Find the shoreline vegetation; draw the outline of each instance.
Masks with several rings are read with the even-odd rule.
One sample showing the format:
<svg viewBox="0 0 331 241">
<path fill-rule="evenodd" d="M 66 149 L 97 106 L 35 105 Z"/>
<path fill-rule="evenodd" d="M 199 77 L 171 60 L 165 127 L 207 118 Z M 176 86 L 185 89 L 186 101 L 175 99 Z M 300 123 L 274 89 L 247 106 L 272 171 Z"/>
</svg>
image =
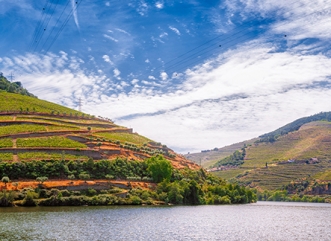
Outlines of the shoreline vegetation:
<svg viewBox="0 0 331 241">
<path fill-rule="evenodd" d="M 177 205 L 230 204 L 240 204 L 256 202 L 257 198 L 255 193 L 250 189 L 234 184 L 228 183 L 224 180 L 207 173 L 204 169 L 192 170 L 187 168 L 183 169 L 174 169 L 169 161 L 160 154 L 142 161 L 137 161 L 120 158 L 113 160 L 106 160 L 94 161 L 90 159 L 86 161 L 63 161 L 59 160 L 33 161 L 16 163 L 0 162 L 0 176 L 2 176 L 2 189 L 0 193 L 0 207 L 21 206 L 51 206 L 114 205 Z M 65 180 L 58 186 L 49 186 L 47 183 L 61 179 Z M 32 185 L 28 187 L 24 187 L 23 183 L 22 179 L 28 179 Z"/>
</svg>

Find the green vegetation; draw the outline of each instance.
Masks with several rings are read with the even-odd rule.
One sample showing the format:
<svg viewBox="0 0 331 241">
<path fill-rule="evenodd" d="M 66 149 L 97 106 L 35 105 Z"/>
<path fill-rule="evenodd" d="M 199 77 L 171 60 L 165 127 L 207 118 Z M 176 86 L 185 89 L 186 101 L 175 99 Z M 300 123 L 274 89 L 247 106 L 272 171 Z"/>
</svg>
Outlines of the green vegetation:
<svg viewBox="0 0 331 241">
<path fill-rule="evenodd" d="M 13 120 L 13 116 L 0 116 L 0 121 L 12 121 Z"/>
<path fill-rule="evenodd" d="M 147 164 L 147 170 L 150 174 L 155 182 L 160 182 L 164 180 L 170 180 L 173 170 L 172 165 L 171 167 L 171 162 L 165 159 L 162 156 L 158 155 L 160 156 L 155 156 L 150 158 L 146 160 Z"/>
<path fill-rule="evenodd" d="M 5 185 L 6 187 L 7 184 L 10 180 L 8 176 L 4 176 L 4 178 L 3 176 L 1 180 Z"/>
<path fill-rule="evenodd" d="M 13 159 L 13 154 L 11 153 L 0 153 L 0 161 L 12 161 Z"/>
<path fill-rule="evenodd" d="M 34 95 L 30 93 L 22 86 L 21 82 L 12 82 L 8 81 L 5 77 L 1 76 L 0 79 L 0 90 L 3 90 L 11 93 L 15 93 L 28 96 L 35 97 Z"/>
<path fill-rule="evenodd" d="M 3 135 L 15 134 L 22 133 L 28 133 L 41 132 L 46 131 L 46 130 L 45 126 L 41 125 L 33 125 L 23 124 L 21 125 L 17 125 L 1 126 L 0 131 L 0 136 Z"/>
<path fill-rule="evenodd" d="M 237 150 L 231 155 L 222 159 L 215 164 L 214 167 L 225 166 L 239 166 L 243 164 L 244 163 L 244 159 L 246 154 L 245 146 L 240 150 L 241 151 Z"/>
<path fill-rule="evenodd" d="M 18 153 L 18 158 L 21 160 L 63 160 L 61 159 L 68 160 L 88 160 L 88 157 L 86 156 L 79 156 L 68 154 L 49 153 L 45 152 L 27 152 L 23 153 Z M 11 161 L 12 159 L 12 154 L 10 157 Z M 1 160 L 1 156 L 0 158 Z"/>
<path fill-rule="evenodd" d="M 40 205 L 52 206 L 55 205 L 101 205 L 124 204 L 132 204 L 136 205 L 145 204 L 151 204 L 159 202 L 177 204 L 224 204 L 247 203 L 256 201 L 256 196 L 252 191 L 238 185 L 226 183 L 223 179 L 220 179 L 206 173 L 203 169 L 197 170 L 185 169 L 181 170 L 174 169 L 164 177 L 157 176 L 158 180 L 156 187 L 143 190 L 139 188 L 131 188 L 129 191 L 121 189 L 114 189 L 110 184 L 110 189 L 98 191 L 90 188 L 86 190 L 78 191 L 69 191 L 65 190 L 61 191 L 54 189 L 49 190 L 43 189 L 17 191 L 13 202 L 17 205 L 29 206 Z M 157 156 L 143 161 L 131 161 L 124 159 L 93 161 L 35 161 L 16 163 L 12 163 L 0 162 L 0 175 L 8 174 L 11 179 L 24 178 L 36 178 L 40 182 L 46 181 L 48 177 L 60 177 L 71 176 L 70 180 L 77 176 L 82 180 L 111 178 L 129 179 L 129 177 L 134 177 L 143 180 L 150 180 L 155 171 L 152 167 L 156 164 L 161 164 L 161 168 L 169 169 L 168 165 L 168 161 L 161 156 Z M 126 195 L 125 199 L 116 195 L 124 192 Z M 130 187 L 130 180 L 128 184 Z"/>
<path fill-rule="evenodd" d="M 8 147 L 12 147 L 13 145 L 12 139 L 6 138 L 2 138 L 4 139 L 0 139 L 0 148 Z"/>
<path fill-rule="evenodd" d="M 42 184 L 49 179 L 47 178 L 49 177 L 37 177 L 36 180 L 37 181 L 41 184 Z"/>
<path fill-rule="evenodd" d="M 313 122 L 316 121 L 331 121 L 331 112 L 322 112 L 318 114 L 317 114 L 307 117 L 301 118 L 282 127 L 274 131 L 260 136 L 260 140 L 257 142 L 271 142 L 271 143 L 276 141 L 278 137 L 289 133 L 295 131 L 299 130 L 300 127 L 307 123 Z"/>
<path fill-rule="evenodd" d="M 66 107 L 49 102 L 35 98 L 18 94 L 3 92 L 0 91 L 0 101 L 1 105 L 0 108 L 0 112 L 11 111 L 21 112 L 28 113 L 34 112 L 49 113 L 49 114 L 53 113 L 54 115 L 59 114 L 68 113 L 72 113 L 72 115 L 82 116 L 84 114 L 82 113 Z"/>
<path fill-rule="evenodd" d="M 86 148 L 86 145 L 83 144 L 63 137 L 55 136 L 51 136 L 53 137 L 32 138 L 21 138 L 17 139 L 17 147 L 54 147 L 73 148 Z"/>
<path fill-rule="evenodd" d="M 121 142 L 127 142 L 141 146 L 146 143 L 150 142 L 151 140 L 142 136 L 136 134 L 122 133 L 113 133 L 101 132 L 103 133 L 98 133 L 95 135 L 102 137 L 113 140 L 117 140 Z"/>
</svg>

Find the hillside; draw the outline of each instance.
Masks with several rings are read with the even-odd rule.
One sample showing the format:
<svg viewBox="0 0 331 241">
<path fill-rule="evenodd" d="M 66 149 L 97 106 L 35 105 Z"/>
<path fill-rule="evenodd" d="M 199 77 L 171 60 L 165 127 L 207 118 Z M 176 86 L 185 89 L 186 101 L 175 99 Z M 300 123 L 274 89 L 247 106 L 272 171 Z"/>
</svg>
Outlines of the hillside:
<svg viewBox="0 0 331 241">
<path fill-rule="evenodd" d="M 12 93 L 15 93 L 28 96 L 35 97 L 34 95 L 29 92 L 24 88 L 23 87 L 21 82 L 11 82 L 6 79 L 0 71 L 0 90 Z"/>
<path fill-rule="evenodd" d="M 117 125 L 107 118 L 96 117 L 52 103 L 28 96 L 2 91 L 0 95 L 0 179 L 0 206 L 21 205 L 25 206 L 91 205 L 137 204 L 222 204 L 255 202 L 256 197 L 253 192 L 238 185 L 228 184 L 223 180 L 208 174 L 196 164 L 188 160 L 183 156 L 176 153 L 165 145 L 135 133 L 131 129 Z"/>
<path fill-rule="evenodd" d="M 184 156 L 188 159 L 200 165 L 201 164 L 205 168 L 209 168 L 214 165 L 218 161 L 230 155 L 237 150 L 241 149 L 245 144 L 247 145 L 253 143 L 259 139 L 251 139 L 253 140 L 244 141 L 220 148 L 216 148 L 209 150 L 204 150 L 199 153 L 193 153 L 185 154 Z"/>
<path fill-rule="evenodd" d="M 261 191 L 266 191 L 285 190 L 288 194 L 306 195 L 331 195 L 330 189 L 331 185 L 331 122 L 325 121 L 312 121 L 304 124 L 300 124 L 300 128 L 295 128 L 288 132 L 284 132 L 271 142 L 257 141 L 245 148 L 245 155 L 241 163 L 227 166 L 218 161 L 218 170 L 212 173 L 218 176 L 229 180 L 238 182 L 246 186 L 254 187 Z M 300 123 L 304 120 L 308 119 L 300 119 Z M 279 130 L 272 133 L 279 133 Z"/>
<path fill-rule="evenodd" d="M 163 154 L 172 161 L 173 165 L 179 168 L 188 167 L 194 169 L 198 167 L 184 158 L 160 143 L 155 142 L 134 132 L 130 129 L 116 125 L 110 120 L 99 118 L 49 102 L 26 96 L 4 92 L 0 92 L 0 159 L 7 161 L 13 160 L 18 161 L 23 160 L 51 158 L 58 158 L 64 156 L 65 159 L 72 159 L 78 157 L 84 159 L 92 158 L 97 160 L 100 159 L 112 159 L 116 157 L 134 158 L 140 160 L 150 157 L 157 154 Z"/>
</svg>

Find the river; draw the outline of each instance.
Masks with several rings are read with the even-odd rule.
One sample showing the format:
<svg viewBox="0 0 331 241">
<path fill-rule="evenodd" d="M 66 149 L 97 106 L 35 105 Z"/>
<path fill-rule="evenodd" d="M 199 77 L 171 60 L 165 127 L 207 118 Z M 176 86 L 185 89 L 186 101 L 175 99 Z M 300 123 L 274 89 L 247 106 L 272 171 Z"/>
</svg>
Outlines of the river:
<svg viewBox="0 0 331 241">
<path fill-rule="evenodd" d="M 90 241 L 97 240 L 201 240 L 224 240 L 228 241 L 237 240 L 319 240 L 331 240 L 331 204 L 293 203 L 265 202 L 259 202 L 254 204 L 240 205 L 206 206 L 137 206 L 95 207 L 58 207 L 12 208 L 0 208 L 0 240 L 49 240 L 59 241 L 68 240 L 86 240 Z"/>
</svg>

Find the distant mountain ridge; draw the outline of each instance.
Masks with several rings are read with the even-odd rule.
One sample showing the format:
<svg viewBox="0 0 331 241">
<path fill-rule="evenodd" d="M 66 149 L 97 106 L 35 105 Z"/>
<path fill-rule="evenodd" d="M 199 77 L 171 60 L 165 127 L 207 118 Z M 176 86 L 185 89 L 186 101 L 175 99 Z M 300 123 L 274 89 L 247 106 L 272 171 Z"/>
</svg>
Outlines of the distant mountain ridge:
<svg viewBox="0 0 331 241">
<path fill-rule="evenodd" d="M 198 155 L 199 159 L 208 158 L 212 152 L 214 158 L 212 162 L 208 162 L 209 170 L 216 175 L 225 179 L 247 186 L 256 188 L 262 192 L 266 192 L 263 197 L 259 196 L 259 200 L 289 200 L 288 194 L 292 195 L 293 199 L 298 201 L 313 200 L 327 200 L 331 202 L 331 112 L 322 112 L 315 115 L 298 119 L 272 132 L 262 135 L 258 138 L 230 146 L 223 149 L 234 151 L 226 156 L 219 155 L 219 159 L 216 159 L 217 155 L 216 151 L 197 153 L 192 153 L 185 156 L 192 160 Z M 218 148 L 218 154 L 219 152 L 223 148 Z"/>
<path fill-rule="evenodd" d="M 278 137 L 289 133 L 295 131 L 299 130 L 299 128 L 305 124 L 316 121 L 331 121 L 331 112 L 322 112 L 308 117 L 304 117 L 296 120 L 284 126 L 279 128 L 276 130 L 269 133 L 264 134 L 258 137 L 260 138 L 259 142 L 275 142 Z"/>
</svg>

